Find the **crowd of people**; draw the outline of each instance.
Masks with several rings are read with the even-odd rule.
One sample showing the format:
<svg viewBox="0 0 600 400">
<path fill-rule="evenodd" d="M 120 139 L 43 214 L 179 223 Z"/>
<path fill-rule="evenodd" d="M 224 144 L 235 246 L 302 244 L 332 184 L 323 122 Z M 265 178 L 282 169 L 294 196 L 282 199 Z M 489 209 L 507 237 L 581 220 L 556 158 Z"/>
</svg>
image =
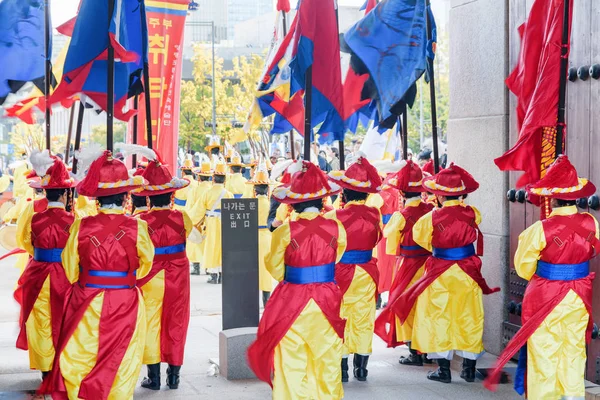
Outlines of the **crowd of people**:
<svg viewBox="0 0 600 400">
<path fill-rule="evenodd" d="M 255 342 L 248 348 L 248 363 L 258 378 L 272 385 L 274 399 L 343 399 L 343 384 L 352 378 L 366 382 L 374 335 L 383 339 L 389 348 L 407 344 L 410 354 L 398 361 L 404 367 L 438 364 L 426 377 L 443 384 L 452 382 L 450 363 L 455 356 L 463 358 L 460 379 L 475 382 L 477 361 L 483 355 L 484 297 L 500 290 L 489 286 L 482 275 L 483 236 L 479 228 L 483 215 L 465 200 L 480 185 L 470 173 L 452 162 L 435 174 L 430 154 L 420 153 L 416 160 L 371 162 L 359 152 L 351 153 L 348 167 L 340 171 L 335 151 L 309 161 L 259 159 L 246 165 L 237 153 L 225 155 L 217 138 L 212 138 L 196 167 L 192 159 L 185 159 L 174 177 L 155 152 L 133 146 L 126 150 L 146 157 L 133 172 L 108 150 L 92 156 L 83 179 L 77 182 L 61 159 L 43 151 L 29 156 L 33 171 L 21 182 L 37 194 L 17 201 L 17 242 L 24 253 L 22 271 L 14 297 L 22 307 L 17 347 L 29 351 L 30 367 L 43 373 L 40 392 L 67 399 L 131 398 L 143 364 L 148 370 L 140 386 L 153 391 L 161 388 L 161 363 L 168 364 L 166 386 L 178 389 L 190 314 L 190 275 L 208 274 L 208 284 L 222 284 L 221 199 L 258 198 L 259 218 L 259 288 L 265 306 Z M 590 214 L 578 214 L 574 201 L 596 191 L 592 183 L 579 177 L 567 157 L 561 155 L 542 180 L 528 188 L 532 202 L 541 195 L 552 199 L 553 212 L 548 219 L 534 224 L 521 235 L 515 261 L 518 274 L 530 282 L 523 303 L 523 328 L 508 346 L 485 384 L 493 390 L 503 364 L 521 350 L 517 389 L 532 399 L 584 397 L 585 341 L 590 328 L 591 280 L 589 261 L 599 247 L 597 222 Z M 389 291 L 387 304 L 381 304 L 381 294 Z M 250 170 L 250 179 L 244 178 L 244 169 Z M 573 351 L 556 353 L 566 346 Z"/>
</svg>

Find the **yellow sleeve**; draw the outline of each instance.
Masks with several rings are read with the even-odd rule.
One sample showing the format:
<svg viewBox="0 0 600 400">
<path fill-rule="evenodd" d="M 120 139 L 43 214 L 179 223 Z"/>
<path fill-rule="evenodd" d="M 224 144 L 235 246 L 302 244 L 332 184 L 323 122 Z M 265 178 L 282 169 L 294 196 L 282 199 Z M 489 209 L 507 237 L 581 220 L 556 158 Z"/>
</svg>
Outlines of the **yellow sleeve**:
<svg viewBox="0 0 600 400">
<path fill-rule="evenodd" d="M 600 238 L 599 225 L 598 220 L 592 215 L 588 213 L 584 213 L 588 215 L 590 215 L 593 219 L 595 224 L 596 230 L 596 238 Z"/>
<path fill-rule="evenodd" d="M 182 213 L 183 217 L 184 225 L 186 232 L 186 236 L 187 238 L 190 234 L 193 228 L 192 220 L 191 219 L 188 215 L 187 212 L 183 211 Z"/>
<path fill-rule="evenodd" d="M 78 240 L 78 236 L 81 220 L 76 218 L 70 228 L 70 233 L 69 238 L 63 251 L 61 257 L 63 266 L 66 276 L 70 283 L 74 283 L 78 281 L 79 277 L 79 267 Z"/>
<path fill-rule="evenodd" d="M 385 227 L 383 231 L 383 236 L 387 239 L 386 246 L 386 254 L 391 255 L 396 255 L 397 251 L 399 245 L 403 239 L 403 235 L 402 230 L 404 229 L 406 222 L 404 216 L 399 212 L 395 212 L 388 223 Z"/>
<path fill-rule="evenodd" d="M 288 205 L 283 203 L 282 202 L 277 209 L 275 218 L 277 221 L 284 222 L 288 219 L 289 216 L 288 211 Z"/>
<path fill-rule="evenodd" d="M 152 266 L 154 255 L 154 246 L 150 238 L 147 227 L 147 222 L 138 218 L 137 220 L 138 224 L 137 249 L 139 260 L 139 267 L 137 271 L 137 279 L 144 278 L 150 271 Z"/>
<path fill-rule="evenodd" d="M 336 211 L 335 209 L 328 212 L 324 215 L 325 218 L 330 219 L 336 219 Z"/>
<path fill-rule="evenodd" d="M 336 221 L 338 225 L 339 234 L 338 235 L 338 242 L 337 253 L 336 264 L 340 262 L 341 259 L 344 254 L 347 247 L 347 235 L 344 227 L 342 223 L 336 219 Z"/>
<path fill-rule="evenodd" d="M 416 243 L 420 246 L 431 252 L 432 250 L 432 240 L 433 228 L 432 219 L 433 211 L 428 213 L 422 217 L 417 221 L 413 227 L 413 238 Z"/>
<path fill-rule="evenodd" d="M 475 213 L 475 221 L 477 225 L 480 225 L 482 221 L 481 213 L 480 212 L 476 207 L 472 206 L 471 207 Z"/>
<path fill-rule="evenodd" d="M 383 199 L 380 194 L 376 193 L 368 196 L 366 203 L 366 205 L 380 209 L 383 205 L 384 203 Z"/>
<path fill-rule="evenodd" d="M 195 210 L 192 216 L 192 223 L 196 226 L 198 225 L 202 222 L 205 217 L 207 209 L 206 207 L 207 197 L 209 191 L 205 191 L 201 196 L 196 205 L 195 206 Z"/>
<path fill-rule="evenodd" d="M 285 223 L 277 228 L 272 234 L 270 251 L 265 258 L 265 266 L 274 279 L 281 282 L 284 278 L 285 269 L 284 260 L 285 252 L 291 241 L 291 231 L 289 223 Z"/>
<path fill-rule="evenodd" d="M 33 202 L 29 202 L 29 203 L 25 209 L 24 213 L 19 216 L 17 220 L 17 245 L 22 249 L 26 251 L 33 256 L 34 251 L 33 246 L 31 240 L 31 226 L 32 218 L 34 214 Z"/>
<path fill-rule="evenodd" d="M 546 247 L 546 242 L 542 222 L 538 221 L 524 231 L 519 236 L 519 240 L 518 247 L 515 254 L 514 263 L 517 274 L 522 278 L 528 280 L 534 275 L 537 268 L 537 262 L 539 259 L 541 251 Z"/>
</svg>

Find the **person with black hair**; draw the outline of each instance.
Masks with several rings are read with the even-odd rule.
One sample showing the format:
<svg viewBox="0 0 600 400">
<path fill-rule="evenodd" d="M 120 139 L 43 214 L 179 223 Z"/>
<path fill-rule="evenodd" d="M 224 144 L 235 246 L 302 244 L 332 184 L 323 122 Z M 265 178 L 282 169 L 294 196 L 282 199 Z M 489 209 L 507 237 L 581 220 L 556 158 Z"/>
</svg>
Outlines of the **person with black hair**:
<svg viewBox="0 0 600 400">
<path fill-rule="evenodd" d="M 467 171 L 452 163 L 449 167 L 432 176 L 423 179 L 423 188 L 436 195 L 442 207 L 431 211 L 420 218 L 413 227 L 413 239 L 418 246 L 432 252 L 432 256 L 427 259 L 424 275 L 402 294 L 392 308 L 402 324 L 406 323 L 410 314 L 414 310 L 411 348 L 437 361 L 438 369 L 428 374 L 427 379 L 444 383 L 451 383 L 450 363 L 455 353 L 463 358 L 463 366 L 460 377 L 469 383 L 475 381 L 476 361 L 484 353 L 483 338 L 484 317 L 483 296 L 497 292 L 500 288 L 490 288 L 481 273 L 482 264 L 480 258 L 483 253 L 483 236 L 479 228 L 482 216 L 475 207 L 466 205 L 461 201 L 461 197 L 476 190 L 480 185 Z"/>
<path fill-rule="evenodd" d="M 514 259 L 516 273 L 528 282 L 522 303 L 521 318 L 522 326 L 507 345 L 484 384 L 488 388 L 493 390 L 500 378 L 503 366 L 519 352 L 519 363 L 514 381 L 514 388 L 521 395 L 526 393 L 528 399 L 585 399 L 586 345 L 592 326 L 593 280 L 595 275 L 590 270 L 590 260 L 600 252 L 598 221 L 590 213 L 579 213 L 576 204 L 577 199 L 589 197 L 596 192 L 595 184 L 584 178 L 579 178 L 576 170 L 566 155 L 561 155 L 547 170 L 543 178 L 527 187 L 528 194 L 535 204 L 542 200 L 541 208 L 546 206 L 544 197 L 550 199 L 551 211 L 546 218 L 536 222 L 521 233 Z"/>
<path fill-rule="evenodd" d="M 141 186 L 145 182 L 141 176 L 130 177 L 126 165 L 112 157 L 111 151 L 104 151 L 90 166 L 85 177 L 76 187 L 81 195 L 95 197 L 99 205 L 98 215 L 74 220 L 62 256 L 63 267 L 68 281 L 73 284 L 71 294 L 65 309 L 62 330 L 56 346 L 56 354 L 51 374 L 43 381 L 40 394 L 50 394 L 56 398 L 91 398 L 102 392 L 105 397 L 124 399 L 132 398 L 141 366 L 145 339 L 146 321 L 143 298 L 136 284 L 137 279 L 143 279 L 151 270 L 154 250 L 145 220 L 124 215 L 124 204 L 128 192 Z"/>
<path fill-rule="evenodd" d="M 225 188 L 224 184 L 226 180 L 226 165 L 222 163 L 215 164 L 213 179 L 213 184 L 198 200 L 198 209 L 193 220 L 199 221 L 195 225 L 199 232 L 205 233 L 202 267 L 208 270 L 210 277 L 207 283 L 218 284 L 222 283 L 222 253 L 221 230 L 221 199 L 233 199 L 233 195 Z"/>
<path fill-rule="evenodd" d="M 368 374 L 368 361 L 371 353 L 376 311 L 376 297 L 379 274 L 376 261 L 373 257 L 373 251 L 383 236 L 379 210 L 366 204 L 368 195 L 381 191 L 382 181 L 376 169 L 364 157 L 360 157 L 345 171 L 334 171 L 329 174 L 329 179 L 343 187 L 344 208 L 330 212 L 326 216 L 340 220 L 347 234 L 347 247 L 343 256 L 336 266 L 335 279 L 343 294 L 341 317 L 346 319 L 342 364 L 342 382 L 348 382 L 349 375 L 348 357 L 353 353 L 353 375 L 359 381 L 366 381 Z"/>
<path fill-rule="evenodd" d="M 375 326 L 375 333 L 385 341 L 388 347 L 396 347 L 404 344 L 408 345 L 410 355 L 406 357 L 401 357 L 399 361 L 400 365 L 408 365 L 421 366 L 425 363 L 432 363 L 411 347 L 414 310 L 412 310 L 405 322 L 401 323 L 392 310 L 402 293 L 423 276 L 425 264 L 431 254 L 428 250 L 421 247 L 414 241 L 412 232 L 414 224 L 423 216 L 433 210 L 433 205 L 422 201 L 421 196 L 424 189 L 422 185 L 423 174 L 418 165 L 409 159 L 405 164 L 387 183 L 400 191 L 403 201 L 403 208 L 399 211 L 394 213 L 383 231 L 387 240 L 386 249 L 387 254 L 397 257 L 396 274 L 391 286 L 388 304 L 376 319 Z"/>
<path fill-rule="evenodd" d="M 74 220 L 73 214 L 66 211 L 68 193 L 75 184 L 62 161 L 56 158 L 52 158 L 47 151 L 41 152 L 32 152 L 31 161 L 36 173 L 41 179 L 30 184 L 33 188 L 45 190 L 45 196 L 47 200 L 47 208 L 42 211 L 29 214 L 19 233 L 21 247 L 32 257 L 29 261 L 18 282 L 14 297 L 21 306 L 20 321 L 20 331 L 17 341 L 17 348 L 29 351 L 30 368 L 40 370 L 44 378 L 52 368 L 63 317 L 63 306 L 71 285 L 66 276 L 62 263 L 61 254 L 69 237 L 69 229 Z"/>
<path fill-rule="evenodd" d="M 190 158 L 186 158 L 180 168 L 182 177 L 190 182 L 190 184 L 184 188 L 180 189 L 175 192 L 174 203 L 174 209 L 181 211 L 189 211 L 195 199 L 195 190 L 198 183 L 194 178 L 193 170 L 194 168 L 193 160 Z"/>
<path fill-rule="evenodd" d="M 184 211 L 172 210 L 173 193 L 189 185 L 189 181 L 172 176 L 169 170 L 157 160 L 151 160 L 142 175 L 148 182 L 137 194 L 142 197 L 148 196 L 151 207 L 148 212 L 141 214 L 139 218 L 147 222 L 151 240 L 155 248 L 155 254 L 151 271 L 147 276 L 137 282 L 143 293 L 147 319 L 147 329 L 143 360 L 147 366 L 148 374 L 140 386 L 152 390 L 160 390 L 161 362 L 167 363 L 167 386 L 171 389 L 177 389 L 180 381 L 180 370 L 183 363 L 190 311 L 190 289 L 189 262 L 186 252 L 186 241 L 192 230 L 192 222 Z"/>
<path fill-rule="evenodd" d="M 147 197 L 144 196 L 140 196 L 132 193 L 131 198 L 133 209 L 133 216 L 137 216 L 148 211 L 149 210 L 148 205 L 148 201 Z"/>
<path fill-rule="evenodd" d="M 287 221 L 273 232 L 270 252 L 265 259 L 267 269 L 275 279 L 281 282 L 274 291 L 260 321 L 256 341 L 248 348 L 248 361 L 251 368 L 259 379 L 273 385 L 273 399 L 286 399 L 297 398 L 300 393 L 304 398 L 327 399 L 341 399 L 343 395 L 340 364 L 343 342 L 344 322 L 340 317 L 342 294 L 335 282 L 335 263 L 340 260 L 346 248 L 346 232 L 339 221 L 321 216 L 323 198 L 339 192 L 339 186 L 328 182 L 326 175 L 316 166 L 309 162 L 302 162 L 302 171 L 295 174 L 290 186 L 281 186 L 274 189 L 273 196 L 283 203 L 291 204 L 299 215 L 293 220 Z"/>
<path fill-rule="evenodd" d="M 225 185 L 226 189 L 233 194 L 234 198 L 242 198 L 246 190 L 246 184 L 247 180 L 243 177 L 242 172 L 244 165 L 240 156 L 236 154 L 232 157 L 232 161 L 227 165 L 230 167 L 231 173 L 227 178 L 227 181 Z"/>
<path fill-rule="evenodd" d="M 194 198 L 187 212 L 190 217 L 194 227 L 198 225 L 200 221 L 199 210 L 201 209 L 199 200 L 210 188 L 212 185 L 211 179 L 213 174 L 211 168 L 211 163 L 208 161 L 204 161 L 199 168 L 193 171 L 198 178 L 198 182 L 194 194 Z M 192 265 L 191 275 L 200 275 L 200 269 L 203 257 L 204 245 L 204 238 L 202 233 L 193 227 L 193 232 L 188 238 L 187 251 L 189 259 Z M 204 273 L 208 274 L 206 268 Z"/>
</svg>

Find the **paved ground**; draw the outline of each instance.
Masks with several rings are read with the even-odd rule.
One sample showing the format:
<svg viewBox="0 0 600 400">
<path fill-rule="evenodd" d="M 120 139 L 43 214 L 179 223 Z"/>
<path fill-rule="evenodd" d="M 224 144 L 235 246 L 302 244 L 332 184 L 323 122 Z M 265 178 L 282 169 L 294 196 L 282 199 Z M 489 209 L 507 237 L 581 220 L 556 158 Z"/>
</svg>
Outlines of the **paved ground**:
<svg viewBox="0 0 600 400">
<path fill-rule="evenodd" d="M 244 400 L 270 399 L 269 385 L 255 381 L 244 381 L 230 382 L 222 377 L 207 376 L 210 358 L 218 358 L 218 334 L 221 328 L 221 301 L 220 286 L 207 285 L 205 276 L 192 278 L 192 314 L 187 342 L 185 363 L 182 369 L 182 382 L 178 391 L 170 391 L 166 388 L 158 392 L 150 392 L 140 388 L 135 393 L 135 399 L 227 399 Z M 425 377 L 429 367 L 402 368 L 397 362 L 398 357 L 407 354 L 406 348 L 386 349 L 382 341 L 375 338 L 374 352 L 369 364 L 369 380 L 366 384 L 353 381 L 345 385 L 345 399 L 363 400 L 374 399 L 382 400 L 391 399 L 454 399 L 469 400 L 492 399 L 504 400 L 521 398 L 512 391 L 511 385 L 500 385 L 497 394 L 485 390 L 480 382 L 469 384 L 463 381 L 454 373 L 455 382 L 449 385 L 430 382 Z M 18 307 L 13 299 L 12 294 L 17 277 L 17 270 L 12 267 L 13 259 L 0 261 L 0 360 L 0 400 L 9 399 L 13 400 L 30 398 L 27 392 L 35 389 L 40 383 L 40 374 L 29 370 L 27 353 L 16 349 L 14 345 L 17 331 Z M 165 375 L 163 366 L 163 381 Z"/>
</svg>

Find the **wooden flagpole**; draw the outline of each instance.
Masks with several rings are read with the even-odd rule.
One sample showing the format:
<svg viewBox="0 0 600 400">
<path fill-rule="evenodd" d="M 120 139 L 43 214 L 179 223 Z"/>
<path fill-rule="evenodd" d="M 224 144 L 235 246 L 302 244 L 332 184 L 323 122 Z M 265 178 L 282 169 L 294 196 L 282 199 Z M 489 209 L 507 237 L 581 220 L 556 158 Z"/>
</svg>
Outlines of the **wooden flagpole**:
<svg viewBox="0 0 600 400">
<path fill-rule="evenodd" d="M 312 100 L 312 65 L 307 68 L 305 75 L 305 118 L 304 141 L 304 161 L 310 161 L 311 140 L 312 134 L 311 114 Z"/>
<path fill-rule="evenodd" d="M 430 88 L 431 113 L 432 127 L 433 150 L 434 166 L 434 170 L 437 175 L 440 169 L 439 162 L 438 136 L 437 119 L 436 96 L 435 82 L 434 61 L 432 58 L 427 57 L 427 61 L 429 66 L 430 78 L 429 84 Z M 432 23 L 429 10 L 430 8 L 430 0 L 427 0 L 426 5 L 426 19 L 427 39 L 430 43 L 432 39 Z"/>
<path fill-rule="evenodd" d="M 114 115 L 113 117 L 114 109 L 114 68 L 115 58 L 114 49 L 111 42 L 110 33 L 110 28 L 115 6 L 115 0 L 108 0 L 108 28 L 107 32 L 108 38 L 108 47 L 107 51 L 108 55 L 107 60 L 107 114 L 107 150 L 112 151 L 113 149 L 113 127 Z"/>
<path fill-rule="evenodd" d="M 51 28 L 50 13 L 50 0 L 46 0 L 44 12 L 45 18 L 45 84 L 44 88 L 45 108 L 45 125 L 46 145 L 46 149 L 51 150 L 51 123 L 50 102 L 49 100 L 51 88 L 52 72 L 51 56 L 50 37 Z"/>
<path fill-rule="evenodd" d="M 559 98 L 557 124 L 557 128 L 555 152 L 556 158 L 563 153 L 564 131 L 565 127 L 566 95 L 567 74 L 569 49 L 570 9 L 570 0 L 564 0 L 564 10 L 563 23 L 562 42 L 560 70 Z"/>
</svg>

